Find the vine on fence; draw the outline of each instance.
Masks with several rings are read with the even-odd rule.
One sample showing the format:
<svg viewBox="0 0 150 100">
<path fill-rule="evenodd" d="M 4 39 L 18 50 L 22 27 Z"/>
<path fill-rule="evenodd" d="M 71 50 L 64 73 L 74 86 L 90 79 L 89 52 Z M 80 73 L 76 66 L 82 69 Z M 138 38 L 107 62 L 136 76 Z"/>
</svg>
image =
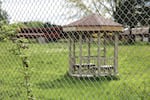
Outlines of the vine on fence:
<svg viewBox="0 0 150 100">
<path fill-rule="evenodd" d="M 28 100 L 34 100 L 35 99 L 32 93 L 31 85 L 30 80 L 31 75 L 30 70 L 31 72 L 28 58 L 27 52 L 26 54 L 26 50 L 30 49 L 29 48 L 28 42 L 30 42 L 26 39 L 19 38 L 21 39 L 16 39 L 14 42 L 16 46 L 17 47 L 12 49 L 14 50 L 12 50 L 15 55 L 19 55 L 19 56 L 21 59 L 23 68 L 24 82 L 24 87 L 25 85 Z"/>
</svg>

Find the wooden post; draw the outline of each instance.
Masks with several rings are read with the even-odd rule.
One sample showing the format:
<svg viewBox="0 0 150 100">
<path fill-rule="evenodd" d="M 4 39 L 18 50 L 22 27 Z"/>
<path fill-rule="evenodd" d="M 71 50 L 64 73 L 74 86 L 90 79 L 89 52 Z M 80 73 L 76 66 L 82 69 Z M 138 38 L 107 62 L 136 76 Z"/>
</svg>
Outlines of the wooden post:
<svg viewBox="0 0 150 100">
<path fill-rule="evenodd" d="M 106 65 L 106 33 L 104 31 L 104 45 L 103 43 L 104 47 L 104 65 Z"/>
<path fill-rule="evenodd" d="M 91 45 L 91 34 L 89 33 L 88 37 L 87 35 L 88 41 L 88 64 L 90 64 L 90 58 L 91 54 L 90 50 L 91 46 L 90 43 Z"/>
<path fill-rule="evenodd" d="M 76 52 L 75 45 L 75 38 L 73 38 L 73 64 L 77 63 L 76 62 L 76 55 L 75 50 Z"/>
<path fill-rule="evenodd" d="M 150 42 L 150 24 L 149 27 L 148 34 L 149 32 L 148 36 L 149 34 L 148 38 L 148 42 Z"/>
<path fill-rule="evenodd" d="M 114 73 L 117 74 L 118 72 L 118 33 L 116 31 L 114 34 Z"/>
<path fill-rule="evenodd" d="M 69 37 L 69 74 L 72 74 L 73 73 L 73 69 L 72 66 L 73 68 L 72 61 L 72 40 L 70 35 Z"/>
<path fill-rule="evenodd" d="M 79 39 L 80 47 L 79 45 L 80 51 L 79 56 L 80 58 L 79 57 L 80 61 L 79 72 L 80 76 L 82 74 L 81 70 L 82 66 L 82 33 L 78 33 L 79 35 Z"/>
<path fill-rule="evenodd" d="M 100 62 L 101 64 L 100 60 L 101 62 L 100 55 L 100 46 L 101 48 L 100 41 L 100 32 L 98 32 L 98 52 L 97 50 L 98 55 L 97 59 L 98 71 L 99 76 L 101 72 L 101 65 Z"/>
</svg>

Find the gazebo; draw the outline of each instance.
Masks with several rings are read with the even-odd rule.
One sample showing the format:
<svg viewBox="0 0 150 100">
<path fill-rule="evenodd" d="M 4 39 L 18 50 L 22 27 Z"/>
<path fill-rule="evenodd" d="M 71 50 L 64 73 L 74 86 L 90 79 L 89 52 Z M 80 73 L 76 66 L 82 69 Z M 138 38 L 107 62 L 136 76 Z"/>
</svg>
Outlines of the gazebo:
<svg viewBox="0 0 150 100">
<path fill-rule="evenodd" d="M 118 74 L 118 38 L 119 32 L 122 32 L 123 28 L 121 24 L 115 22 L 109 19 L 105 19 L 104 17 L 100 16 L 97 14 L 93 14 L 79 20 L 64 26 L 63 27 L 63 31 L 67 33 L 69 38 L 69 74 L 72 76 L 80 77 L 84 77 L 103 76 L 114 75 Z M 107 42 L 109 41 L 110 43 Z"/>
</svg>

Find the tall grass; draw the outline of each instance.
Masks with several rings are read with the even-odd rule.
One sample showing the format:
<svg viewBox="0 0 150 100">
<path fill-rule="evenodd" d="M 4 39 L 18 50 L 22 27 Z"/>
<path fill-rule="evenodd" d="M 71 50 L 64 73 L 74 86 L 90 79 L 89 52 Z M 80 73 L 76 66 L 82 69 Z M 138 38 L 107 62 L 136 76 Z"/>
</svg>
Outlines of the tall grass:
<svg viewBox="0 0 150 100">
<path fill-rule="evenodd" d="M 119 45 L 119 79 L 111 77 L 87 78 L 79 78 L 71 77 L 67 75 L 68 67 L 68 47 L 67 43 L 52 42 L 54 43 L 42 44 L 30 44 L 29 50 L 27 51 L 29 56 L 30 64 L 32 70 L 33 70 L 30 82 L 32 83 L 32 88 L 34 96 L 39 100 L 81 100 L 85 99 L 90 100 L 99 100 L 103 99 L 103 100 L 107 99 L 114 100 L 127 100 L 125 99 L 134 100 L 140 99 L 142 100 L 146 100 L 150 99 L 150 84 L 149 86 L 150 80 L 150 45 L 145 43 L 139 43 L 132 45 Z M 0 42 L 0 73 L 0 100 L 23 100 L 27 98 L 25 88 L 21 85 L 23 85 L 23 75 L 21 71 L 21 60 L 17 56 L 12 54 L 10 49 L 14 46 L 13 43 L 7 42 Z M 111 45 L 108 53 L 112 52 Z"/>
</svg>

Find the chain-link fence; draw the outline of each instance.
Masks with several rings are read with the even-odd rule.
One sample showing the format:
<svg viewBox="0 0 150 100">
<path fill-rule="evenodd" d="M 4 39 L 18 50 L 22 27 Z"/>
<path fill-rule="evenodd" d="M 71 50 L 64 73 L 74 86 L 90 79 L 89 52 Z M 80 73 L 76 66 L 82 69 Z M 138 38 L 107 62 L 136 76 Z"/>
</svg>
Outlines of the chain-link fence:
<svg viewBox="0 0 150 100">
<path fill-rule="evenodd" d="M 79 100 L 150 100 L 150 19 L 150 0 L 0 0 L 0 76 L 0 100 Z"/>
</svg>

